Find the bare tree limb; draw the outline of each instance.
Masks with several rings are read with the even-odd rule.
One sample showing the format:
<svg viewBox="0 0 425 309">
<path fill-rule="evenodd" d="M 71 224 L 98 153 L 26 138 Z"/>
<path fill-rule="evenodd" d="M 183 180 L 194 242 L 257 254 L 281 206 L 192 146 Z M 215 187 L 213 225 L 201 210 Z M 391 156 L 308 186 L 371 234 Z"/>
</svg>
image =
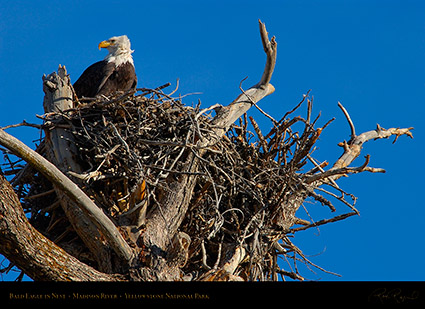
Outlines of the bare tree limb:
<svg viewBox="0 0 425 309">
<path fill-rule="evenodd" d="M 277 53 L 277 43 L 274 36 L 270 41 L 264 24 L 259 19 L 260 33 L 264 50 L 267 56 L 265 68 L 262 76 L 259 82 L 241 94 L 229 105 L 221 109 L 217 114 L 213 121 L 216 126 L 216 133 L 217 137 L 223 136 L 231 124 L 232 124 L 241 116 L 255 104 L 263 98 L 269 95 L 275 91 L 275 88 L 269 83 L 273 73 L 276 61 Z"/>
<path fill-rule="evenodd" d="M 368 167 L 367 164 L 368 164 L 370 160 L 370 156 L 366 154 L 365 159 L 366 157 L 365 163 L 360 166 L 356 168 L 345 167 L 337 168 L 333 168 L 329 170 L 323 172 L 319 174 L 314 175 L 310 177 L 304 181 L 308 184 L 322 179 L 327 179 L 332 176 L 336 176 L 336 175 L 340 176 L 351 173 L 358 173 L 366 171 L 374 173 L 385 173 L 385 170 L 380 168 L 376 168 Z"/>
<path fill-rule="evenodd" d="M 350 126 L 351 132 L 351 139 L 354 139 L 356 137 L 355 128 L 350 116 L 347 111 L 344 107 L 339 101 L 338 104 L 338 105 L 344 114 Z"/>
<path fill-rule="evenodd" d="M 410 131 L 414 128 L 413 127 L 405 128 L 394 128 L 386 129 L 382 128 L 378 125 L 376 130 L 367 131 L 357 136 L 349 143 L 342 143 L 338 144 L 344 148 L 344 152 L 342 156 L 336 161 L 332 168 L 333 169 L 340 168 L 348 166 L 351 162 L 359 156 L 362 148 L 363 144 L 370 140 L 373 140 L 387 138 L 393 135 L 397 138 L 402 135 L 406 135 L 413 139 L 413 136 Z"/>
<path fill-rule="evenodd" d="M 351 138 L 349 142 L 344 141 L 338 144 L 340 146 L 345 150 L 338 160 L 334 164 L 332 168 L 319 174 L 314 175 L 306 179 L 306 183 L 310 184 L 319 181 L 326 183 L 326 182 L 330 181 L 334 183 L 339 178 L 348 173 L 354 173 L 366 171 L 371 172 L 385 172 L 385 170 L 378 168 L 373 168 L 366 166 L 369 162 L 370 156 L 367 154 L 365 163 L 361 166 L 356 168 L 349 168 L 348 166 L 360 155 L 363 144 L 370 140 L 388 138 L 393 135 L 395 135 L 394 143 L 400 135 L 406 135 L 413 139 L 411 131 L 414 127 L 405 128 L 401 129 L 397 128 L 384 129 L 378 125 L 375 130 L 368 131 L 356 136 L 354 125 L 347 111 L 339 101 L 338 105 L 343 112 L 349 124 L 351 132 Z"/>
<path fill-rule="evenodd" d="M 277 48 L 277 43 L 274 35 L 270 41 L 268 38 L 268 33 L 266 29 L 265 24 L 259 20 L 260 33 L 263 46 L 265 52 L 267 57 L 265 68 L 262 76 L 260 82 L 256 85 L 261 86 L 268 85 L 271 79 L 274 69 L 276 62 Z"/>
<path fill-rule="evenodd" d="M 339 101 L 338 105 L 341 109 L 346 117 L 351 129 L 351 139 L 348 143 L 346 142 L 341 143 L 338 145 L 344 148 L 344 152 L 342 156 L 336 161 L 332 168 L 333 169 L 344 167 L 348 166 L 353 160 L 359 156 L 362 148 L 362 145 L 366 142 L 373 139 L 373 140 L 385 138 L 395 135 L 396 137 L 393 143 L 397 140 L 398 137 L 402 135 L 406 135 L 413 139 L 413 136 L 410 131 L 414 129 L 412 127 L 402 129 L 398 128 L 383 129 L 378 123 L 376 130 L 365 132 L 357 136 L 355 133 L 354 125 L 347 111 Z"/>
</svg>

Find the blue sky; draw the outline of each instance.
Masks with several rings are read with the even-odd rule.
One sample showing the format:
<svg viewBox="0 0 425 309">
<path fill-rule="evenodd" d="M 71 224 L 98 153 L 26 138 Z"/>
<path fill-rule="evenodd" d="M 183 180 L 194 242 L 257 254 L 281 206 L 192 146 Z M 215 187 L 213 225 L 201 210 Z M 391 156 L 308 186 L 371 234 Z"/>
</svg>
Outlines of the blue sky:
<svg viewBox="0 0 425 309">
<path fill-rule="evenodd" d="M 425 2 L 408 0 L 356 1 L 167 1 L 0 1 L 0 126 L 26 121 L 40 123 L 34 115 L 43 113 L 42 104 L 43 97 L 41 76 L 56 70 L 59 64 L 65 64 L 73 82 L 88 65 L 103 58 L 107 52 L 96 49 L 99 42 L 115 35 L 127 34 L 131 40 L 139 87 L 153 87 L 180 79 L 179 94 L 202 93 L 186 97 L 185 103 L 190 104 L 200 99 L 205 107 L 216 103 L 229 104 L 239 93 L 239 82 L 246 77 L 245 88 L 257 83 L 263 71 L 265 58 L 259 37 L 257 19 L 264 21 L 270 34 L 276 36 L 278 44 L 278 60 L 272 82 L 277 92 L 260 102 L 260 107 L 277 119 L 294 106 L 309 89 L 314 97 L 314 113 L 322 112 L 319 127 L 332 117 L 337 118 L 322 134 L 314 157 L 333 163 L 342 153 L 337 143 L 349 138 L 349 128 L 336 102 L 342 102 L 351 115 L 358 133 L 374 129 L 378 123 L 383 127 L 415 127 L 413 140 L 402 136 L 393 146 L 390 140 L 369 141 L 364 147 L 363 154 L 371 154 L 370 166 L 385 168 L 386 174 L 363 173 L 339 180 L 340 186 L 358 197 L 357 207 L 361 215 L 296 234 L 293 240 L 315 264 L 343 276 L 338 277 L 318 271 L 301 270 L 308 280 L 425 280 L 424 218 L 425 214 L 423 196 L 424 181 L 425 51 Z M 7 130 L 30 146 L 39 133 L 30 127 Z M 325 206 L 305 203 L 309 213 L 316 220 L 333 216 Z M 270 126 L 268 120 L 253 109 L 250 113 L 266 132 Z M 335 202 L 338 214 L 349 211 L 346 206 Z M 362 165 L 361 158 L 352 165 Z"/>
</svg>

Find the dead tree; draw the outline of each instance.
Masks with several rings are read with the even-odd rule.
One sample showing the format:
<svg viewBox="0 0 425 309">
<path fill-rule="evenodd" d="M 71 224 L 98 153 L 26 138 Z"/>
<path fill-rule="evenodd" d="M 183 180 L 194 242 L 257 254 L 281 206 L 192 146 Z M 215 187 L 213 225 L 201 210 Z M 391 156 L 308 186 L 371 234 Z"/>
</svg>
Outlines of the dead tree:
<svg viewBox="0 0 425 309">
<path fill-rule="evenodd" d="M 165 281 L 227 281 L 278 280 L 278 275 L 303 281 L 303 276 L 296 270 L 278 264 L 278 257 L 288 257 L 292 260 L 312 264 L 290 240 L 288 236 L 302 230 L 347 218 L 358 213 L 355 204 L 356 198 L 339 187 L 336 182 L 340 177 L 352 173 L 385 171 L 369 167 L 369 155 L 360 167 L 349 167 L 367 141 L 403 135 L 412 136 L 410 129 L 378 128 L 358 135 L 347 111 L 338 103 L 351 128 L 351 139 L 340 143 L 344 154 L 326 171 L 328 163 L 316 161 L 312 156 L 316 141 L 332 120 L 317 128 L 318 117 L 312 119 L 312 100 L 307 93 L 298 104 L 278 121 L 261 110 L 256 103 L 275 91 L 270 82 L 276 63 L 277 44 L 274 37 L 269 40 L 265 25 L 260 22 L 260 35 L 267 58 L 263 75 L 257 84 L 246 90 L 241 87 L 241 94 L 227 106 L 217 105 L 201 110 L 199 105 L 193 107 L 184 105 L 181 98 L 174 98 L 163 91 L 169 84 L 153 89 L 140 89 L 107 97 L 76 99 L 65 67 L 43 78 L 44 106 L 43 125 L 39 126 L 46 133 L 35 151 L 0 129 L 0 143 L 9 163 L 3 175 L 11 177 L 10 182 L 0 175 L 0 253 L 34 280 L 79 281 Z M 335 212 L 331 198 L 349 207 L 350 211 L 344 214 L 314 222 L 298 219 L 296 213 L 308 196 Z M 245 114 L 253 105 L 270 119 L 273 128 L 264 135 L 255 120 Z M 307 103 L 307 117 L 290 117 Z M 10 153 L 22 159 L 27 163 L 11 159 Z"/>
</svg>

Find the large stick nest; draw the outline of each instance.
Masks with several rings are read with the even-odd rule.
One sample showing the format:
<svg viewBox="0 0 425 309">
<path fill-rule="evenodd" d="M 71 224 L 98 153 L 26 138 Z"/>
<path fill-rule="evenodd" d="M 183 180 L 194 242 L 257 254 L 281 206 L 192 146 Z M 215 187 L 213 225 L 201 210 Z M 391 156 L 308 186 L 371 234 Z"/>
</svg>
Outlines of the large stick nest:
<svg viewBox="0 0 425 309">
<path fill-rule="evenodd" d="M 296 218 L 295 213 L 306 197 L 310 196 L 331 209 L 335 209 L 331 202 L 315 192 L 313 187 L 304 182 L 305 177 L 318 172 L 321 167 L 309 156 L 323 128 L 315 129 L 314 125 L 318 118 L 311 120 L 311 102 L 307 94 L 298 105 L 278 121 L 271 119 L 272 129 L 266 134 L 262 133 L 253 118 L 244 116 L 215 144 L 203 149 L 197 148 L 197 141 L 211 133 L 213 110 L 201 110 L 199 106 L 185 106 L 179 98 L 172 98 L 160 89 L 139 89 L 138 93 L 101 97 L 81 103 L 74 109 L 61 112 L 60 123 L 45 123 L 44 129 L 60 127 L 72 133 L 78 153 L 77 158 L 85 172 L 68 174 L 108 215 L 124 234 L 124 227 L 135 223 L 128 219 L 138 204 L 134 197 L 143 185 L 147 189 L 144 199 L 148 203 L 142 212 L 143 218 L 148 217 L 149 211 L 161 205 L 162 195 L 170 189 L 169 182 L 183 176 L 182 165 L 189 153 L 193 153 L 200 161 L 200 168 L 191 177 L 197 177 L 197 184 L 193 193 L 190 206 L 180 229 L 191 237 L 191 243 L 187 260 L 182 263 L 182 274 L 190 274 L 194 280 L 217 266 L 231 244 L 241 244 L 249 254 L 234 274 L 245 280 L 277 280 L 279 274 L 303 280 L 296 267 L 286 266 L 277 263 L 279 255 L 288 261 L 312 264 L 290 240 L 288 236 L 298 229 L 304 229 L 315 225 Z M 11 180 L 33 225 L 49 238 L 86 263 L 96 266 L 95 261 L 76 234 L 63 212 L 50 182 L 30 167 L 11 160 L 7 173 L 16 175 Z M 306 119 L 299 116 L 292 118 L 288 117 L 306 101 L 309 107 Z M 37 151 L 46 156 L 45 142 L 42 138 Z M 135 248 L 139 240 L 127 238 Z M 139 221 L 138 230 L 143 229 L 144 220 Z M 295 223 L 306 226 L 294 228 Z M 343 218 L 338 215 L 335 220 Z"/>
</svg>

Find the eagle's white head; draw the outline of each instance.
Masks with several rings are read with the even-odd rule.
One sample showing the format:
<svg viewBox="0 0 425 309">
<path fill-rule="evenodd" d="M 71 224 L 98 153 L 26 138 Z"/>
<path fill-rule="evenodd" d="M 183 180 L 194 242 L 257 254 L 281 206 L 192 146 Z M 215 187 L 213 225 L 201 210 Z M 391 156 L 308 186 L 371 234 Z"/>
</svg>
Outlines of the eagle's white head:
<svg viewBox="0 0 425 309">
<path fill-rule="evenodd" d="M 116 67 L 126 62 L 129 62 L 134 65 L 132 56 L 131 55 L 133 52 L 130 47 L 131 47 L 130 41 L 126 35 L 120 36 L 114 36 L 107 40 L 100 42 L 98 46 L 100 51 L 101 48 L 106 48 L 110 53 L 104 58 L 108 62 L 114 62 Z"/>
</svg>

